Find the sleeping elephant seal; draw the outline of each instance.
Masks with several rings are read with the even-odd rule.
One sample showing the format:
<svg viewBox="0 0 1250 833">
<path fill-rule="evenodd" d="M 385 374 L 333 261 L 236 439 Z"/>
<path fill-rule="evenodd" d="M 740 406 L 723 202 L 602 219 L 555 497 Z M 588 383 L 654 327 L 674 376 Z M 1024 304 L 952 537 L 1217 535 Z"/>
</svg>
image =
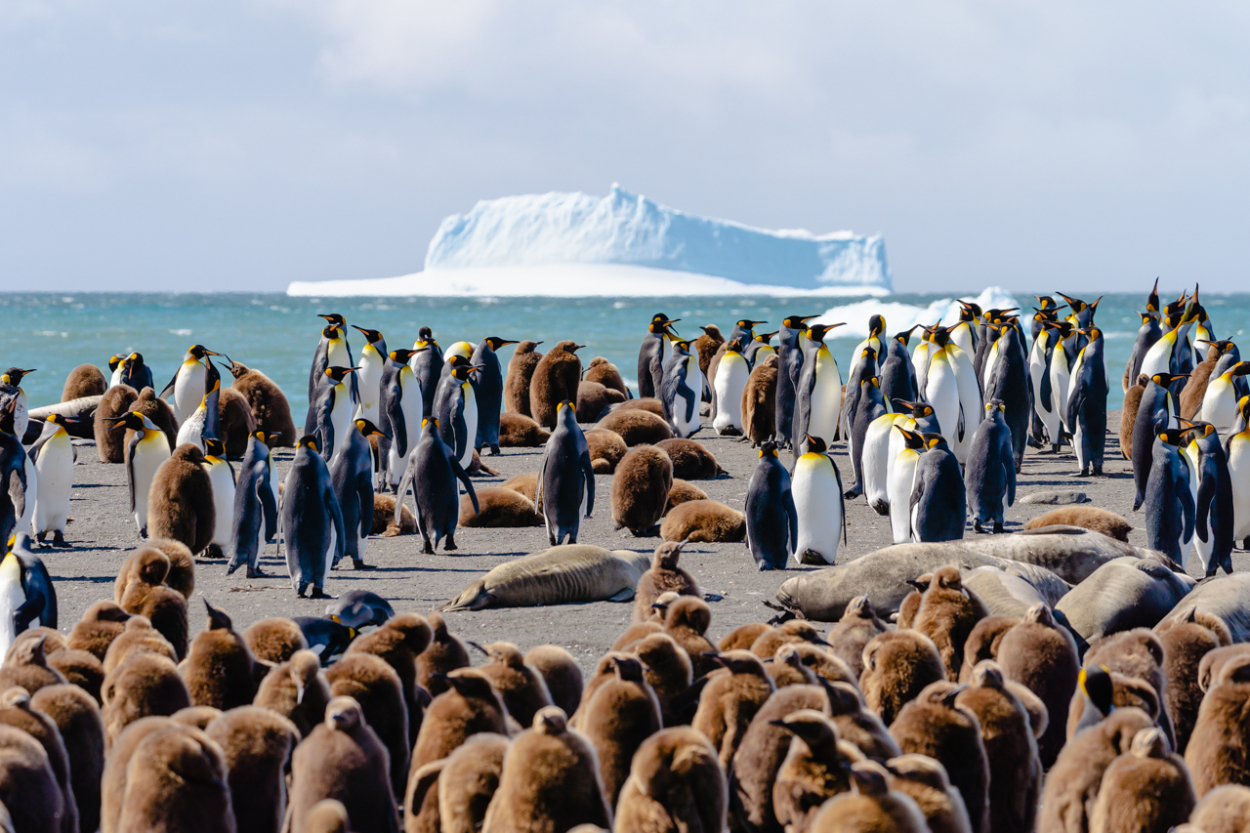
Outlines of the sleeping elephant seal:
<svg viewBox="0 0 1250 833">
<path fill-rule="evenodd" d="M 1186 575 L 1172 571 L 1163 563 L 1153 558 L 1120 558 L 1104 564 L 1087 579 L 1076 586 L 1055 605 L 1055 612 L 1064 614 L 1072 628 L 1088 643 L 1114 633 L 1139 627 L 1152 628 L 1180 602 L 1194 585 L 1194 580 Z"/>
<path fill-rule="evenodd" d="M 1167 622 L 1187 616 L 1191 609 L 1217 617 L 1225 623 L 1234 643 L 1250 642 L 1250 573 L 1240 572 L 1201 580 L 1161 621 Z"/>
<path fill-rule="evenodd" d="M 1115 558 L 1126 556 L 1143 557 L 1143 552 L 1131 545 L 1094 531 L 1075 526 L 1054 525 L 1005 535 L 989 536 L 961 542 L 959 546 L 972 553 L 987 555 L 1046 568 L 1071 584 L 1076 584 L 1084 580 L 1103 564 Z"/>
<path fill-rule="evenodd" d="M 596 546 L 577 544 L 557 546 L 498 566 L 470 584 L 454 599 L 438 607 L 445 611 L 476 610 L 494 607 L 520 607 L 596 601 L 626 601 L 632 598 L 640 577 L 650 566 L 652 554 L 626 551 L 610 551 Z"/>
<path fill-rule="evenodd" d="M 1004 569 L 987 565 L 963 572 L 961 579 L 964 587 L 973 591 L 981 598 L 991 615 L 1021 618 L 1036 603 L 1046 601 L 1046 597 L 1026 578 L 1013 568 Z"/>
</svg>

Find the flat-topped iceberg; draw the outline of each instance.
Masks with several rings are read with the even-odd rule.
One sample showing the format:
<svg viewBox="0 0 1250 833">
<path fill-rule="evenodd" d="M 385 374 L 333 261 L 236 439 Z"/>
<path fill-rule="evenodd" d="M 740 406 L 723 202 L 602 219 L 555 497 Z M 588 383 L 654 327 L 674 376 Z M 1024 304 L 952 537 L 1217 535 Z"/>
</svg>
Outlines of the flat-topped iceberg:
<svg viewBox="0 0 1250 833">
<path fill-rule="evenodd" d="M 750 292 L 791 294 L 884 295 L 893 290 L 882 237 L 840 232 L 818 235 L 801 230 L 767 231 L 724 220 L 699 217 L 662 205 L 614 185 L 606 197 L 569 193 L 517 196 L 479 202 L 470 212 L 446 217 L 428 247 L 423 272 L 398 278 L 292 283 L 287 292 L 293 295 L 458 295 L 481 294 L 534 295 L 693 295 Z"/>
</svg>

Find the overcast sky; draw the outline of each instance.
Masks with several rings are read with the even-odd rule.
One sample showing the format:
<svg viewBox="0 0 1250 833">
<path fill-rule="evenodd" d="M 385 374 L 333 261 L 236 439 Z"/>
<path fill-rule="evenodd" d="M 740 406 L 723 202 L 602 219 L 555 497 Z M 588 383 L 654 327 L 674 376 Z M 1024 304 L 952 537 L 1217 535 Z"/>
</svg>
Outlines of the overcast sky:
<svg viewBox="0 0 1250 833">
<path fill-rule="evenodd" d="M 882 233 L 899 291 L 963 290 L 998 284 L 1017 289 L 1138 290 L 1160 275 L 1169 286 L 1201 280 L 1204 290 L 1246 290 L 1250 260 L 1250 6 L 1243 2 L 864 2 L 444 0 L 0 0 L 0 289 L 283 290 L 288 281 L 389 276 L 418 270 L 439 220 L 486 198 L 561 189 L 604 194 L 612 182 L 676 208 L 762 227 Z"/>
</svg>

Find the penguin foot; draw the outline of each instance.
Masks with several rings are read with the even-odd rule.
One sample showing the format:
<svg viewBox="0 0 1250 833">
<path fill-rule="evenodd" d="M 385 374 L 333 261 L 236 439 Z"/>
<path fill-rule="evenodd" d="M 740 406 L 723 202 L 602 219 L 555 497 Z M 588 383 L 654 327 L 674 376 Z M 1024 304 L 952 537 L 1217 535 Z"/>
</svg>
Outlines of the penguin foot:
<svg viewBox="0 0 1250 833">
<path fill-rule="evenodd" d="M 973 526 L 975 532 L 980 534 L 984 534 L 984 530 L 979 520 L 978 521 L 974 521 Z"/>
<path fill-rule="evenodd" d="M 1035 449 L 1040 449 L 1044 448 L 1043 442 L 1039 439 L 1032 437 L 1028 437 L 1027 442 L 1028 446 Z"/>
<path fill-rule="evenodd" d="M 301 583 L 297 588 L 297 596 L 300 598 L 304 598 L 308 587 L 308 583 Z"/>
<path fill-rule="evenodd" d="M 266 578 L 271 577 L 271 574 L 265 572 L 258 567 L 255 568 L 249 567 L 246 573 L 246 578 Z"/>
<path fill-rule="evenodd" d="M 1060 444 L 1056 443 L 1052 443 L 1051 448 L 1051 454 L 1058 454 L 1060 450 Z"/>
<path fill-rule="evenodd" d="M 844 499 L 848 500 L 852 500 L 863 494 L 862 486 L 857 485 L 851 489 L 844 492 Z"/>
<path fill-rule="evenodd" d="M 995 522 L 993 529 L 993 534 L 1002 534 L 1004 531 L 1004 525 L 1000 522 Z"/>
<path fill-rule="evenodd" d="M 818 553 L 809 549 L 803 552 L 799 558 L 800 563 L 812 565 L 827 566 L 831 563 Z"/>
<path fill-rule="evenodd" d="M 323 599 L 330 598 L 332 597 L 326 594 L 322 588 L 314 587 L 309 597 L 312 599 Z"/>
<path fill-rule="evenodd" d="M 62 548 L 66 548 L 70 546 L 65 540 L 63 532 L 59 531 L 54 531 L 52 546 Z"/>
<path fill-rule="evenodd" d="M 40 546 L 44 545 L 45 538 L 46 536 L 46 532 L 39 532 L 36 537 L 37 542 Z"/>
<path fill-rule="evenodd" d="M 1209 578 L 1216 576 L 1217 572 L 1217 568 L 1213 566 L 1207 569 L 1204 577 Z"/>
<path fill-rule="evenodd" d="M 499 445 L 493 443 L 490 447 L 490 456 L 500 456 L 501 452 Z"/>
<path fill-rule="evenodd" d="M 1093 476 L 1103 476 L 1103 471 L 1102 466 L 1095 465 L 1092 470 Z"/>
<path fill-rule="evenodd" d="M 428 539 L 424 541 L 423 551 L 422 549 L 423 554 L 431 555 L 436 554 L 431 543 Z"/>
<path fill-rule="evenodd" d="M 454 536 L 448 534 L 443 544 L 443 549 L 445 552 L 450 551 L 454 551 L 458 549 L 454 541 Z"/>
<path fill-rule="evenodd" d="M 353 569 L 357 571 L 370 571 L 376 568 L 372 565 L 366 564 L 363 560 L 357 559 L 353 559 Z"/>
<path fill-rule="evenodd" d="M 1221 564 L 1221 566 L 1227 574 L 1231 574 L 1234 572 L 1233 565 L 1230 558 L 1224 560 Z"/>
</svg>

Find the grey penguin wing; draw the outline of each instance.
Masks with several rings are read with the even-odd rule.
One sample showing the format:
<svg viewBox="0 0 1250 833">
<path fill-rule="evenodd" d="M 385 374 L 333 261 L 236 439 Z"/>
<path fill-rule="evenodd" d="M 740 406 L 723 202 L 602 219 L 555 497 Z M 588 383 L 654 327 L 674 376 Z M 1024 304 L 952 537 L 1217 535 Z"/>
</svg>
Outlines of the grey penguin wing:
<svg viewBox="0 0 1250 833">
<path fill-rule="evenodd" d="M 1207 475 L 1207 459 L 1203 458 L 1197 471 L 1190 476 L 1199 476 L 1199 484 L 1194 522 L 1196 536 L 1205 543 L 1209 540 L 1210 532 L 1208 526 L 1208 517 L 1215 494 L 1217 482 L 1215 477 Z"/>
<path fill-rule="evenodd" d="M 783 506 L 787 516 L 788 533 L 789 537 L 788 550 L 793 553 L 797 545 L 797 511 L 790 485 L 786 483 L 782 496 Z"/>
<path fill-rule="evenodd" d="M 390 425 L 391 441 L 396 447 L 398 455 L 402 458 L 406 458 L 409 448 L 407 434 L 407 427 L 404 417 L 402 405 L 402 390 L 397 381 L 391 385 L 387 403 L 386 414 Z"/>
<path fill-rule="evenodd" d="M 356 489 L 360 506 L 359 519 L 360 537 L 368 537 L 372 530 L 372 517 L 373 491 L 371 471 L 357 472 L 356 479 Z"/>
<path fill-rule="evenodd" d="M 1003 447 L 1000 453 L 1005 470 L 1007 489 L 1007 506 L 1014 506 L 1017 481 L 1014 453 L 1012 446 L 1010 431 L 1008 431 L 1002 443 Z"/>
<path fill-rule="evenodd" d="M 158 396 L 159 398 L 163 398 L 174 390 L 177 378 L 181 370 L 181 363 L 170 381 L 161 391 Z"/>
<path fill-rule="evenodd" d="M 586 494 L 586 508 L 585 517 L 589 518 L 592 514 L 594 504 L 596 483 L 595 478 L 595 474 L 588 450 L 583 450 L 580 456 L 580 462 L 584 473 Z"/>
<path fill-rule="evenodd" d="M 129 496 L 129 511 L 132 513 L 136 511 L 135 477 L 134 466 L 134 456 L 140 437 L 139 433 L 135 432 L 131 437 L 128 443 L 125 456 L 127 471 L 127 476 Z"/>
<path fill-rule="evenodd" d="M 335 495 L 332 484 L 327 482 L 327 486 L 323 493 L 323 501 L 330 514 L 335 534 L 334 552 L 326 560 L 327 569 L 333 564 L 338 562 L 344 556 L 346 541 L 344 524 L 341 507 Z"/>
<path fill-rule="evenodd" d="M 838 468 L 831 455 L 825 455 L 829 457 L 837 485 L 838 499 L 839 499 L 842 522 L 843 543 L 847 544 L 847 523 L 843 482 Z"/>
<path fill-rule="evenodd" d="M 276 534 L 278 510 L 270 480 L 270 474 L 266 463 L 260 476 L 256 478 L 256 493 L 262 512 L 265 531 L 265 541 L 271 540 Z"/>
</svg>

